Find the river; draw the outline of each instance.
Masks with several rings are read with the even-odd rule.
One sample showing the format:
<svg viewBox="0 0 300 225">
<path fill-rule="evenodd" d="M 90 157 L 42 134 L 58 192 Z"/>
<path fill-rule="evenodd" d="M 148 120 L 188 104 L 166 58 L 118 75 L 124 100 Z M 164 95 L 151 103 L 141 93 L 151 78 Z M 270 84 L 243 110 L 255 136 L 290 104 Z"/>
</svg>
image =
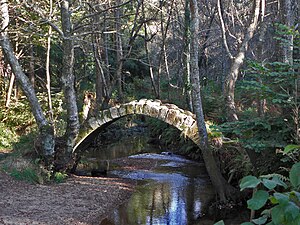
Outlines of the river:
<svg viewBox="0 0 300 225">
<path fill-rule="evenodd" d="M 154 225 L 154 224 L 161 225 L 213 224 L 212 220 L 201 219 L 205 210 L 214 197 L 214 191 L 205 168 L 204 163 L 193 161 L 181 156 L 172 153 L 167 150 L 155 145 L 149 145 L 143 137 L 130 137 L 112 144 L 87 152 L 83 157 L 83 161 L 92 167 L 97 169 L 104 165 L 109 166 L 108 171 L 108 176 L 115 176 L 135 180 L 138 184 L 135 192 L 127 202 L 117 208 L 101 222 L 101 225 L 137 225 L 141 224 Z M 122 157 L 127 157 L 137 159 L 152 159 L 155 164 L 155 170 L 139 170 L 125 171 L 120 168 L 113 168 L 115 167 L 107 162 L 113 159 Z M 229 223 L 232 224 L 240 224 L 238 223 Z"/>
</svg>

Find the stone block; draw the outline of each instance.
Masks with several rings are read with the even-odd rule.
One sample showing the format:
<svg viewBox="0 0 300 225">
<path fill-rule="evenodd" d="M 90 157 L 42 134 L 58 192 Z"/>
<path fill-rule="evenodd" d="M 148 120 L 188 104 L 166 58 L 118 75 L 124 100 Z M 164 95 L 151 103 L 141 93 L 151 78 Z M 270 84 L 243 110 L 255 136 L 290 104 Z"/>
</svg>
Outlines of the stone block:
<svg viewBox="0 0 300 225">
<path fill-rule="evenodd" d="M 143 116 L 144 112 L 144 107 L 147 101 L 147 99 L 143 99 L 139 100 L 136 104 L 135 109 L 135 113 L 138 114 L 142 114 Z"/>
<path fill-rule="evenodd" d="M 182 126 L 187 116 L 179 111 L 178 111 L 174 121 L 173 124 L 174 126 L 180 130 L 182 130 Z"/>
<path fill-rule="evenodd" d="M 112 117 L 109 109 L 105 109 L 107 110 L 103 110 L 102 113 L 102 119 L 106 122 L 104 123 L 110 122 L 113 118 Z"/>
<path fill-rule="evenodd" d="M 165 122 L 166 122 L 171 125 L 173 125 L 175 122 L 177 116 L 179 112 L 178 110 L 174 109 L 170 109 L 169 108 L 168 113 L 166 117 Z"/>
<path fill-rule="evenodd" d="M 126 114 L 128 115 L 135 114 L 135 109 L 137 101 L 136 103 L 136 101 L 132 101 L 132 102 L 125 104 L 124 105 L 126 109 Z"/>
<path fill-rule="evenodd" d="M 167 107 L 163 105 L 162 106 L 161 104 L 159 113 L 158 118 L 161 119 L 163 121 L 165 121 L 169 110 L 168 107 Z"/>
<path fill-rule="evenodd" d="M 118 108 L 120 107 L 112 107 L 108 110 L 110 110 L 111 117 L 114 119 L 121 117 L 120 116 L 120 114 Z"/>
<path fill-rule="evenodd" d="M 120 105 L 118 108 L 118 110 L 120 117 L 122 117 L 126 115 L 127 115 L 126 108 L 124 105 Z"/>
<path fill-rule="evenodd" d="M 96 130 L 99 126 L 99 123 L 97 119 L 94 117 L 93 117 L 89 119 L 88 122 L 89 127 L 94 130 L 95 128 Z"/>
<path fill-rule="evenodd" d="M 192 117 L 187 115 L 185 120 L 183 124 L 183 125 L 187 127 L 191 127 L 195 122 L 196 124 L 196 120 L 192 118 L 194 117 Z"/>
</svg>

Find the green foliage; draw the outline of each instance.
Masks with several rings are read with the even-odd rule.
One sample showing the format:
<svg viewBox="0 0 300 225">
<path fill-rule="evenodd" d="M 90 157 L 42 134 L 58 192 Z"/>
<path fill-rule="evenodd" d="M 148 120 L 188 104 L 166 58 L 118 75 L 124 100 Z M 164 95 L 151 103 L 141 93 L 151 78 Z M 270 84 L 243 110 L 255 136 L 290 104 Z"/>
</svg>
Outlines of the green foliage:
<svg viewBox="0 0 300 225">
<path fill-rule="evenodd" d="M 6 127 L 9 128 L 19 134 L 24 134 L 22 133 L 30 132 L 33 124 L 34 124 L 34 120 L 33 116 L 31 112 L 30 106 L 27 100 L 25 99 L 19 99 L 19 100 L 15 102 L 11 102 L 10 106 L 9 108 L 1 107 L 0 110 L 0 121 L 5 124 Z"/>
<path fill-rule="evenodd" d="M 293 165 L 290 172 L 290 181 L 293 188 L 293 189 L 298 190 L 300 190 L 300 163 L 297 163 Z"/>
<path fill-rule="evenodd" d="M 0 122 L 0 149 L 5 149 L 10 148 L 12 147 L 12 143 L 17 141 L 18 137 L 16 133 L 5 125 L 4 123 Z"/>
<path fill-rule="evenodd" d="M 290 191 L 285 192 L 277 191 L 277 187 L 280 186 L 287 190 L 288 185 L 276 175 L 265 177 L 267 176 L 262 176 L 258 178 L 252 176 L 248 176 L 243 178 L 240 184 L 240 189 L 243 190 L 246 188 L 254 189 L 254 193 L 251 199 L 247 201 L 248 208 L 252 210 L 258 210 L 264 207 L 266 208 L 261 214 L 259 218 L 251 220 L 255 224 L 266 224 L 268 220 L 270 222 L 267 224 L 280 225 L 284 224 L 287 225 L 296 225 L 300 224 L 300 193 L 298 192 L 300 187 L 300 163 L 295 163 L 292 167 L 289 174 L 290 187 Z M 257 190 L 260 184 L 261 189 Z M 266 190 L 262 190 L 263 187 L 267 188 Z"/>
<path fill-rule="evenodd" d="M 34 139 L 36 138 L 36 134 L 37 133 L 33 132 L 26 135 L 21 136 L 17 142 L 13 143 L 14 154 L 25 155 L 27 154 L 25 153 L 32 152 L 34 149 Z"/>
<path fill-rule="evenodd" d="M 257 190 L 259 191 L 255 192 L 251 199 L 247 201 L 248 208 L 253 210 L 257 210 L 263 207 L 266 203 L 269 197 L 269 195 L 267 191 L 261 190 Z"/>
<path fill-rule="evenodd" d="M 56 172 L 55 172 L 53 177 L 55 182 L 57 183 L 61 183 L 65 181 L 67 177 L 67 174 L 66 173 Z"/>
<path fill-rule="evenodd" d="M 30 183 L 39 183 L 39 177 L 34 169 L 30 168 L 26 168 L 22 170 L 13 169 L 10 173 L 11 176 L 18 180 L 22 180 L 27 182 Z"/>
<path fill-rule="evenodd" d="M 224 121 L 225 117 L 223 109 L 224 100 L 223 96 L 221 92 L 221 87 L 211 80 L 209 83 L 202 88 L 202 101 L 204 113 L 209 120 L 215 121 L 219 122 Z"/>
<path fill-rule="evenodd" d="M 213 225 L 225 225 L 224 221 L 222 220 L 218 222 Z"/>
<path fill-rule="evenodd" d="M 242 121 L 233 122 L 225 123 L 220 126 L 220 130 L 226 136 L 232 136 L 239 137 L 239 141 L 246 148 L 259 152 L 263 151 L 267 149 L 282 148 L 288 144 L 288 142 L 291 138 L 291 129 L 286 123 L 283 119 L 279 119 L 275 117 L 268 117 L 264 118 L 255 118 Z"/>
<path fill-rule="evenodd" d="M 295 150 L 299 150 L 300 149 L 300 145 L 287 145 L 284 149 L 283 154 L 288 154 Z"/>
<path fill-rule="evenodd" d="M 254 176 L 248 176 L 244 177 L 241 181 L 240 186 L 241 191 L 242 191 L 246 188 L 256 188 L 258 184 L 260 184 L 261 183 L 259 179 L 258 179 Z"/>
<path fill-rule="evenodd" d="M 177 128 L 173 127 L 162 121 L 157 119 L 151 118 L 147 118 L 147 125 L 149 126 L 150 130 L 150 135 L 153 137 L 158 137 L 159 141 L 162 145 L 167 145 L 170 147 L 175 147 L 177 152 L 178 151 L 186 155 L 190 156 L 191 158 L 198 159 L 201 157 L 201 153 L 199 149 L 191 140 L 187 139 L 186 138 L 184 134 L 180 132 Z"/>
</svg>

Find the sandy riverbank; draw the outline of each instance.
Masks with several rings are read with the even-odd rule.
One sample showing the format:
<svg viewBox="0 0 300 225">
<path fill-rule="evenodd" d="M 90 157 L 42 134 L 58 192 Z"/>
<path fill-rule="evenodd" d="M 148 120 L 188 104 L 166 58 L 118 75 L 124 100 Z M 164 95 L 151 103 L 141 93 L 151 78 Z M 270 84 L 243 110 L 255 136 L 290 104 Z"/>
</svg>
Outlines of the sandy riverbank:
<svg viewBox="0 0 300 225">
<path fill-rule="evenodd" d="M 86 225 L 93 224 L 100 224 L 101 220 L 107 216 L 111 211 L 130 197 L 135 187 L 135 183 L 131 181 L 118 178 L 106 177 L 81 177 L 73 175 L 64 183 L 47 185 L 31 184 L 15 180 L 0 170 L 0 224 L 12 224 L 16 225 L 35 224 L 52 225 L 57 224 L 61 225 L 66 224 Z M 120 165 L 125 169 L 131 170 L 136 168 L 148 170 L 153 168 L 153 161 L 130 159 L 119 159 L 115 162 Z"/>
</svg>

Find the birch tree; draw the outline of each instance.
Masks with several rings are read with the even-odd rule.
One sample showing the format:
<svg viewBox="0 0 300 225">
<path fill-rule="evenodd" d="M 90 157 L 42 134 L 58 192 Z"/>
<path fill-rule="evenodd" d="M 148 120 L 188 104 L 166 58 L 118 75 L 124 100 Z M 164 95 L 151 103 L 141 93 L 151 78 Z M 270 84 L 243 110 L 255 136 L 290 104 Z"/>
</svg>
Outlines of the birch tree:
<svg viewBox="0 0 300 225">
<path fill-rule="evenodd" d="M 0 3 L 2 20 L 0 38 L 0 44 L 7 61 L 10 65 L 12 70 L 24 93 L 28 99 L 33 114 L 39 129 L 39 141 L 41 148 L 41 153 L 45 158 L 47 164 L 51 161 L 54 155 L 55 147 L 54 129 L 49 123 L 46 118 L 39 102 L 32 84 L 28 78 L 24 73 L 22 68 L 17 59 L 14 53 L 12 45 L 7 31 L 9 26 L 9 13 L 8 4 L 7 0 L 1 0 Z"/>
</svg>

